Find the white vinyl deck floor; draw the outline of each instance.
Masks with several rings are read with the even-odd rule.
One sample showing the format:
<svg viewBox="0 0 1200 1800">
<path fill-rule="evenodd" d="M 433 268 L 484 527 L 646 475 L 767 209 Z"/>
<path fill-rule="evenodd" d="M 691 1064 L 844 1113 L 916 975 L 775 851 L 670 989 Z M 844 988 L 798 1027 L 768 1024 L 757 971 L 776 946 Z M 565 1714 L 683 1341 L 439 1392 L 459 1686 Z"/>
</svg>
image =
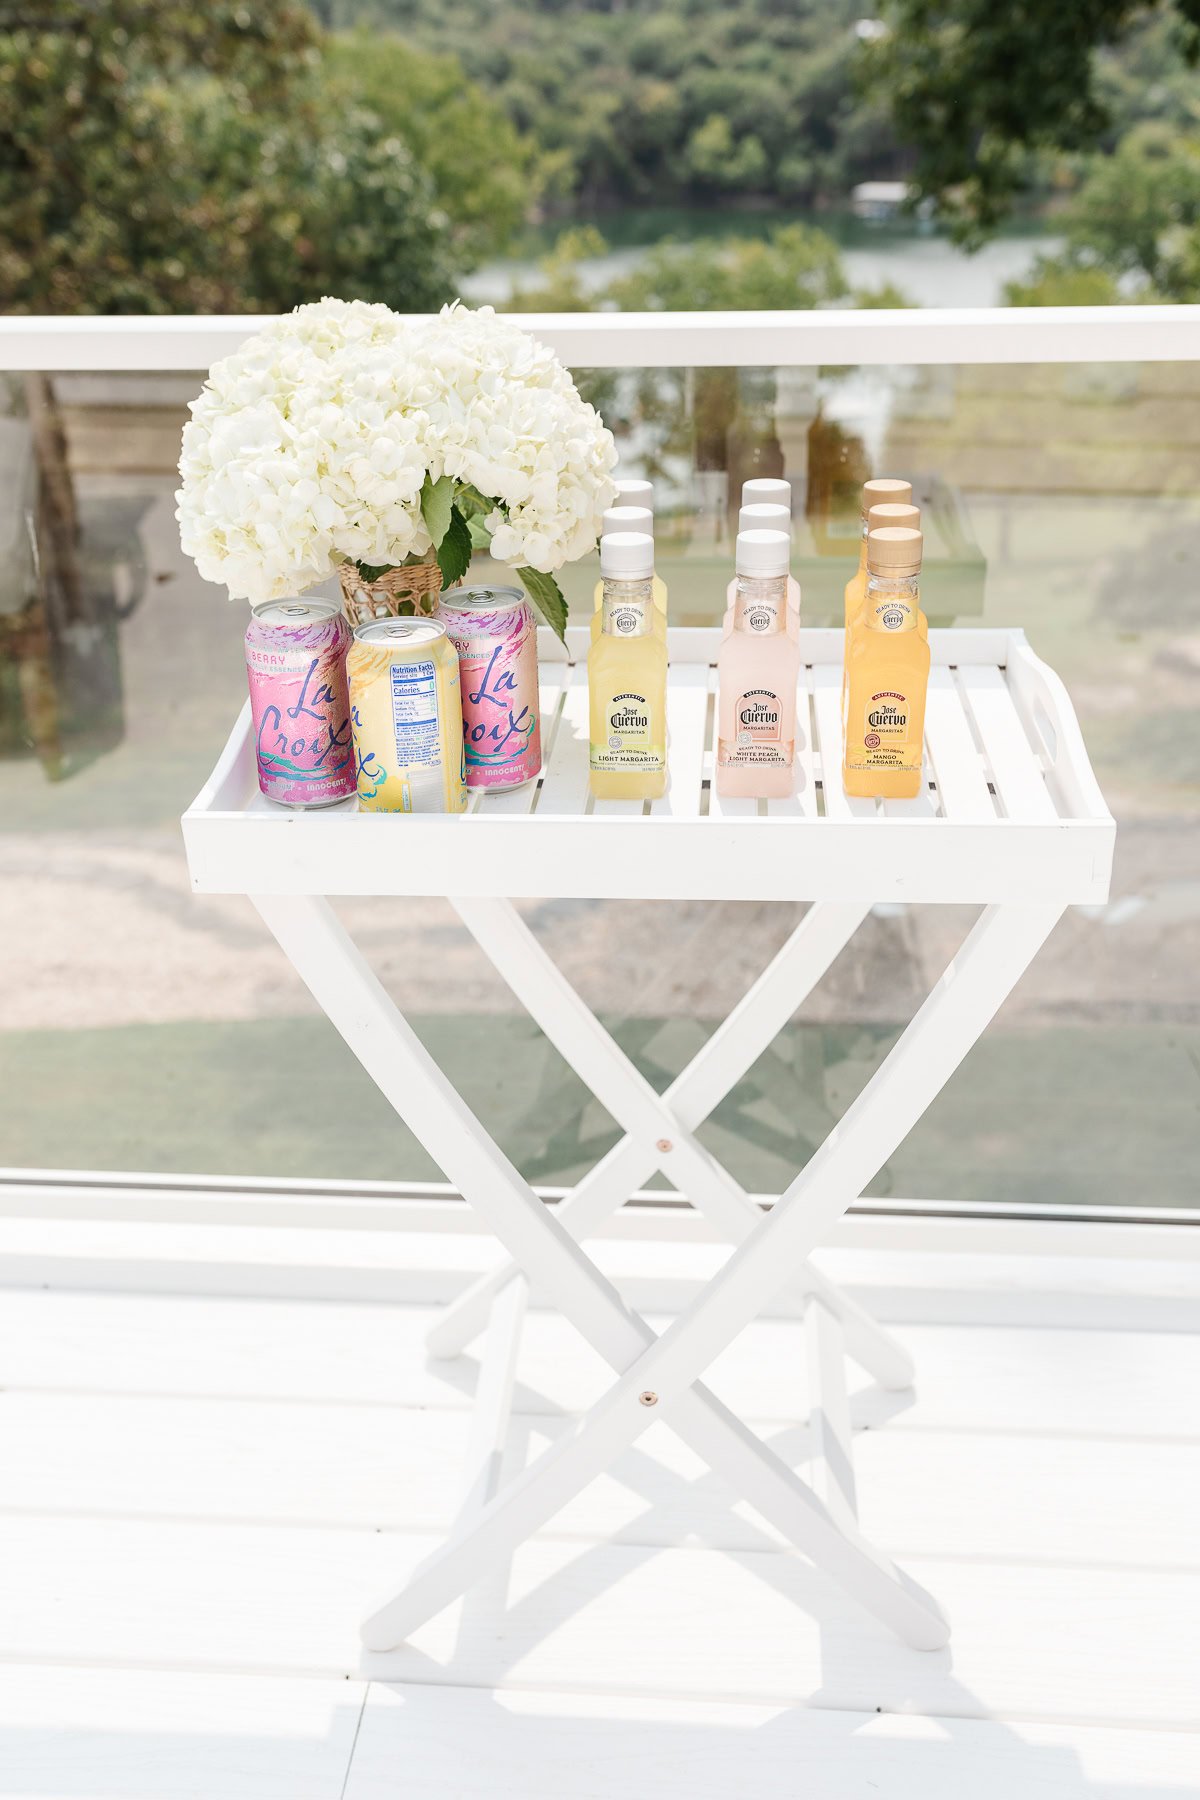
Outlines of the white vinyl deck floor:
<svg viewBox="0 0 1200 1800">
<path fill-rule="evenodd" d="M 916 1390 L 887 1396 L 855 1374 L 856 1463 L 864 1528 L 940 1598 L 955 1628 L 948 1652 L 915 1653 L 859 1613 L 709 1476 L 661 1425 L 488 1581 L 390 1657 L 362 1660 L 356 1622 L 445 1533 L 459 1502 L 476 1360 L 428 1364 L 422 1342 L 436 1300 L 495 1250 L 474 1236 L 147 1224 L 6 1218 L 0 1233 L 0 1796 L 25 1800 L 611 1800 L 1157 1800 L 1200 1793 L 1200 1336 L 1194 1333 L 1196 1277 L 1163 1265 L 1153 1280 L 1115 1261 L 834 1251 L 837 1273 L 892 1319 L 918 1358 Z M 807 1456 L 799 1323 L 783 1316 L 754 1325 L 710 1373 L 713 1387 L 802 1470 Z M 567 1327 L 534 1310 L 525 1340 L 509 1455 L 529 1456 L 606 1385 L 606 1371 Z M 605 1251 L 635 1298 L 701 1270 L 702 1244 L 614 1243 Z"/>
</svg>

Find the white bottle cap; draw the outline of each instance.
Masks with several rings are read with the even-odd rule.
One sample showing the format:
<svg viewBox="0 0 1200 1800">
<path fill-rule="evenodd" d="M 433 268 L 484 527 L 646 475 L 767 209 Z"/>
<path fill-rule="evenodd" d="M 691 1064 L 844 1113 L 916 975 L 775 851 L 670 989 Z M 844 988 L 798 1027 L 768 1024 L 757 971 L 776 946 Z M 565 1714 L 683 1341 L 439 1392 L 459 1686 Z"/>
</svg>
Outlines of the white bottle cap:
<svg viewBox="0 0 1200 1800">
<path fill-rule="evenodd" d="M 762 503 L 778 504 L 787 507 L 790 515 L 791 507 L 791 483 L 780 478 L 752 478 L 744 482 L 741 499 L 742 505 Z"/>
<path fill-rule="evenodd" d="M 790 537 L 784 531 L 755 529 L 739 533 L 736 540 L 735 563 L 737 574 L 760 578 L 786 576 L 789 571 Z"/>
<path fill-rule="evenodd" d="M 628 580 L 650 579 L 654 572 L 654 540 L 648 533 L 634 532 L 617 532 L 603 535 L 600 541 L 600 562 L 602 578 Z"/>
<path fill-rule="evenodd" d="M 646 506 L 621 504 L 608 509 L 603 513 L 602 535 L 633 532 L 653 535 L 653 513 Z"/>
<path fill-rule="evenodd" d="M 652 511 L 654 506 L 653 485 L 650 481 L 643 479 L 626 479 L 616 481 L 615 485 L 617 490 L 618 498 L 617 504 L 642 506 Z"/>
<path fill-rule="evenodd" d="M 772 503 L 751 503 L 740 506 L 738 529 L 739 533 L 754 530 L 773 530 L 787 532 L 790 538 L 792 524 L 790 512 L 786 506 Z"/>
</svg>

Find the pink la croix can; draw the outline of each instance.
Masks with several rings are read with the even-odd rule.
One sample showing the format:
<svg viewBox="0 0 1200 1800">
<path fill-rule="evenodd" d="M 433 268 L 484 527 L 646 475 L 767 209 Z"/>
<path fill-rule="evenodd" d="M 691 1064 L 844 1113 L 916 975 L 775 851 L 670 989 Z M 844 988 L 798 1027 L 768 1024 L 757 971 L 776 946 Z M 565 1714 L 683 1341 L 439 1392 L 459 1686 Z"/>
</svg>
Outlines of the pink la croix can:
<svg viewBox="0 0 1200 1800">
<path fill-rule="evenodd" d="M 476 586 L 441 596 L 437 611 L 459 656 L 467 788 L 502 790 L 517 787 L 537 777 L 541 768 L 541 757 L 536 630 L 533 612 L 524 593 L 519 588 Z"/>
<path fill-rule="evenodd" d="M 353 633 L 337 606 L 331 601 L 287 599 L 254 606 L 244 641 L 260 790 L 271 800 L 284 805 L 307 807 L 331 805 L 356 793 L 356 764 L 347 684 L 346 657 Z"/>
</svg>

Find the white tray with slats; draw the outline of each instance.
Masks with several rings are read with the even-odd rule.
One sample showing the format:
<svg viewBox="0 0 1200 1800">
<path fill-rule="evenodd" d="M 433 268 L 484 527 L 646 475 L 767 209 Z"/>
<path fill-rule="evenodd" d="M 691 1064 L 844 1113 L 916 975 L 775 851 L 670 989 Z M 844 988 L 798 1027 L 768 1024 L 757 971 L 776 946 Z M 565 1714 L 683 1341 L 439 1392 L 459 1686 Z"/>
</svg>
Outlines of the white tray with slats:
<svg viewBox="0 0 1200 1800">
<path fill-rule="evenodd" d="M 840 711 L 842 633 L 835 630 L 802 630 L 795 787 L 790 798 L 774 801 L 721 800 L 712 784 L 718 630 L 682 629 L 669 632 L 669 782 L 664 798 L 650 803 L 594 800 L 588 789 L 587 631 L 571 628 L 566 650 L 544 629 L 539 635 L 544 769 L 538 781 L 506 794 L 473 794 L 466 814 L 452 817 L 360 814 L 353 800 L 323 811 L 298 812 L 272 805 L 258 791 L 248 705 L 244 710 L 209 780 L 182 820 L 193 887 L 202 892 L 747 899 L 859 899 L 949 903 L 1101 903 L 1108 895 L 1115 827 L 1096 782 L 1067 691 L 1016 629 L 932 630 L 923 792 L 914 800 L 878 802 L 848 798 L 842 789 Z"/>
</svg>

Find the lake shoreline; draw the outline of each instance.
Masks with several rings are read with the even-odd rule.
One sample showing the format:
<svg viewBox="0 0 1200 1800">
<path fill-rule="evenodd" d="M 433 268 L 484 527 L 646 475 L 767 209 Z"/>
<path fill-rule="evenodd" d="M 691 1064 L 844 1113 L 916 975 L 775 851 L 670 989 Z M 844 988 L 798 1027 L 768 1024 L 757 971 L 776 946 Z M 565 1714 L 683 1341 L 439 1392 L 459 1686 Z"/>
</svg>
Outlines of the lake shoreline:
<svg viewBox="0 0 1200 1800">
<path fill-rule="evenodd" d="M 1014 220 L 976 251 L 964 251 L 936 226 L 911 218 L 869 222 L 841 209 L 822 213 L 774 208 L 746 212 L 735 208 L 645 207 L 599 212 L 529 227 L 507 256 L 486 263 L 461 282 L 462 297 L 474 303 L 506 304 L 516 287 L 535 290 L 542 281 L 542 262 L 566 231 L 594 228 L 605 241 L 604 253 L 580 258 L 576 266 L 583 294 L 596 296 L 615 279 L 631 272 L 665 241 L 682 245 L 738 239 L 762 240 L 783 226 L 798 224 L 820 230 L 838 246 L 848 282 L 853 289 L 873 289 L 890 282 L 915 306 L 984 306 L 1002 303 L 1007 282 L 1026 279 L 1039 255 L 1055 255 L 1064 245 L 1049 219 Z"/>
</svg>

